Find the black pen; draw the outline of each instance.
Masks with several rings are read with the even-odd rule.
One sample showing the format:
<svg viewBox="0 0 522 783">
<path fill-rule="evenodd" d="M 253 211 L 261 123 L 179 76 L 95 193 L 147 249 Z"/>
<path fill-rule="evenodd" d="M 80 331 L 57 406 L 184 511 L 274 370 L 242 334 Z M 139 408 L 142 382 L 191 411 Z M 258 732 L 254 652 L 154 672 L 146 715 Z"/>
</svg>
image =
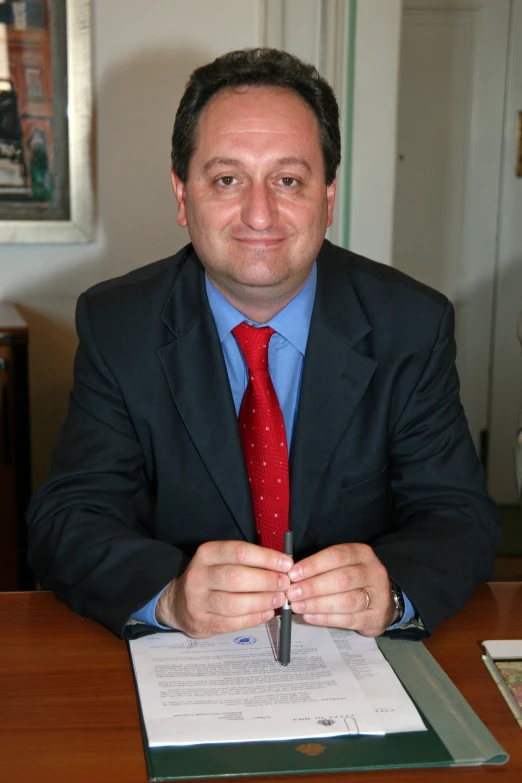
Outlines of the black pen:
<svg viewBox="0 0 522 783">
<path fill-rule="evenodd" d="M 284 667 L 290 663 L 291 641 L 291 634 L 292 612 L 290 603 L 287 598 L 281 609 L 280 618 L 279 653 L 279 661 Z M 284 553 L 293 558 L 293 535 L 291 531 L 286 531 L 284 535 Z"/>
</svg>

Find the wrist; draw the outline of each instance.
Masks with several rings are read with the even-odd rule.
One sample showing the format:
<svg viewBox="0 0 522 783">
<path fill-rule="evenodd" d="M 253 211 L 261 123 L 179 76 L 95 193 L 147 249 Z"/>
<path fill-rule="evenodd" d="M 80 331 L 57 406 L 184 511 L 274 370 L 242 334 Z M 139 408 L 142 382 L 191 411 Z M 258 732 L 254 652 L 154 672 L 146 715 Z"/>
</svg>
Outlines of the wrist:
<svg viewBox="0 0 522 783">
<path fill-rule="evenodd" d="M 164 589 L 157 602 L 155 610 L 155 618 L 157 623 L 164 626 L 177 630 L 179 630 L 174 613 L 176 586 L 176 579 L 173 579 Z"/>
</svg>

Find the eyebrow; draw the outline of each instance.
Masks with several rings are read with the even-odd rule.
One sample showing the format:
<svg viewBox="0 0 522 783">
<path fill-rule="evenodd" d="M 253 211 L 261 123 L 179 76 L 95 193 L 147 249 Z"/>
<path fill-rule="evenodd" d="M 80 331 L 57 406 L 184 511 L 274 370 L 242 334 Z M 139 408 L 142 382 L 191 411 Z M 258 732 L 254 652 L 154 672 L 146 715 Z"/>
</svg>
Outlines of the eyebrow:
<svg viewBox="0 0 522 783">
<path fill-rule="evenodd" d="M 311 168 L 309 164 L 305 159 L 297 157 L 286 157 L 288 158 L 283 158 L 278 161 L 278 165 L 299 165 L 306 169 L 311 173 Z"/>
<path fill-rule="evenodd" d="M 242 162 L 238 159 L 215 157 L 208 161 L 204 166 L 204 171 L 207 172 L 216 166 L 220 165 L 223 166 L 241 166 Z M 294 165 L 298 165 L 304 168 L 311 173 L 311 168 L 309 164 L 305 159 L 297 157 L 287 157 L 279 159 L 276 163 L 277 166 Z"/>
</svg>

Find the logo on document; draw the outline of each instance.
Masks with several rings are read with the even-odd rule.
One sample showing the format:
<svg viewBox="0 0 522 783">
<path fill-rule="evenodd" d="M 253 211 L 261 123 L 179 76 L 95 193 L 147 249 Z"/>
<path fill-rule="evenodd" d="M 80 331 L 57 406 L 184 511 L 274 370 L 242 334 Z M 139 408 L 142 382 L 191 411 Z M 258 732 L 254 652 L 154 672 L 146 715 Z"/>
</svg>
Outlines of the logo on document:
<svg viewBox="0 0 522 783">
<path fill-rule="evenodd" d="M 318 719 L 317 723 L 324 726 L 329 726 L 334 725 L 336 721 L 332 719 L 329 719 L 325 718 L 323 719 Z"/>
<path fill-rule="evenodd" d="M 257 638 L 253 636 L 240 636 L 233 639 L 236 644 L 243 645 L 249 645 L 254 644 L 257 642 Z"/>
</svg>

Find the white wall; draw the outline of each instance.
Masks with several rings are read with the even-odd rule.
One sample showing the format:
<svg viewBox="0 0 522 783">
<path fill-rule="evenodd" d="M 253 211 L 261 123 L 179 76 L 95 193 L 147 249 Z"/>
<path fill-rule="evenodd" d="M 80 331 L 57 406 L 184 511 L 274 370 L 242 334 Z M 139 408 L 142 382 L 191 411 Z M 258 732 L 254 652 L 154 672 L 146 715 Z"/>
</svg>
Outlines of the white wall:
<svg viewBox="0 0 522 783">
<path fill-rule="evenodd" d="M 393 209 L 395 186 L 398 90 L 401 20 L 401 0 L 359 0 L 357 4 L 353 122 L 350 226 L 350 249 L 383 263 L 392 264 L 393 228 Z"/>
</svg>

